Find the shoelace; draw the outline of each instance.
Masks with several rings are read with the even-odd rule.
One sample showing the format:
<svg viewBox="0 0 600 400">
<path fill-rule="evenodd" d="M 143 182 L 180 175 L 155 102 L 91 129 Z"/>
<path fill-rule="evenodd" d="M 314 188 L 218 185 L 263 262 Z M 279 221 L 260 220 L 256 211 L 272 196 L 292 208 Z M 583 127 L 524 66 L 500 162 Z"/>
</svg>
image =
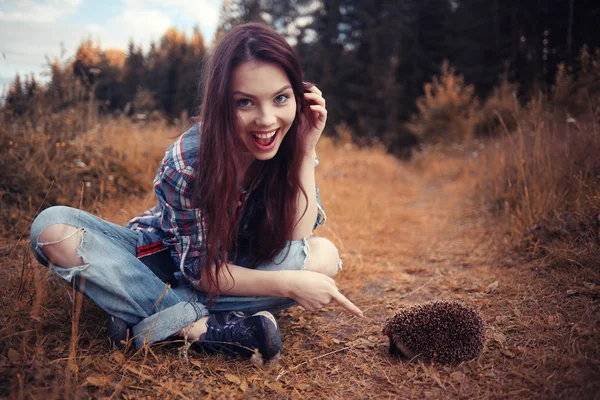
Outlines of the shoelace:
<svg viewBox="0 0 600 400">
<path fill-rule="evenodd" d="M 252 352 L 253 350 L 240 343 L 241 341 L 245 341 L 252 338 L 248 328 L 239 323 L 235 324 L 225 324 L 222 329 L 209 329 L 201 340 L 201 346 L 208 350 L 211 350 L 215 352 L 225 352 L 231 355 L 236 355 L 240 352 L 233 349 L 237 348 L 241 350 L 243 349 Z"/>
</svg>

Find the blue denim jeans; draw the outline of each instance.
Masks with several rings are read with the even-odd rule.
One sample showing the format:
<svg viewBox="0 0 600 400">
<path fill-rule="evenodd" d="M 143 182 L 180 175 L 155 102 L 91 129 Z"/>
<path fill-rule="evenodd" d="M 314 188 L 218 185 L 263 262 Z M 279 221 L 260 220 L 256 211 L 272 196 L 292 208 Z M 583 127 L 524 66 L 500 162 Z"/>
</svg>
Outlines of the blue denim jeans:
<svg viewBox="0 0 600 400">
<path fill-rule="evenodd" d="M 55 206 L 42 211 L 33 222 L 30 235 L 32 249 L 37 260 L 49 268 L 77 290 L 81 291 L 107 313 L 123 320 L 131 326 L 136 348 L 167 339 L 192 323 L 212 312 L 229 311 L 241 311 L 251 313 L 259 311 L 276 312 L 297 304 L 291 299 L 278 297 L 221 296 L 211 301 L 201 292 L 196 291 L 185 281 L 173 288 L 162 281 L 135 255 L 139 232 L 108 222 L 81 210 L 63 206 Z M 40 243 L 39 237 L 43 230 L 53 224 L 66 224 L 77 228 L 84 234 L 76 255 L 82 259 L 83 265 L 66 268 L 51 263 L 42 251 L 43 247 L 52 243 Z M 256 269 L 265 270 L 299 270 L 304 268 L 309 250 L 306 240 L 290 241 L 288 246 L 278 255 L 272 263 L 259 265 Z"/>
</svg>

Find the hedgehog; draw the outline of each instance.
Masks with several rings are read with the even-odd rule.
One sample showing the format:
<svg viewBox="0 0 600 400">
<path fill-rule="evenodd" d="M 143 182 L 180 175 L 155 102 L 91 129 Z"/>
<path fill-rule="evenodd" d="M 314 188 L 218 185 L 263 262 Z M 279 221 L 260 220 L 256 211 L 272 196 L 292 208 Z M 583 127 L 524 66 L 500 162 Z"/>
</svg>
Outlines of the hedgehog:
<svg viewBox="0 0 600 400">
<path fill-rule="evenodd" d="M 382 332 L 390 338 L 390 354 L 397 355 L 407 359 L 413 359 L 420 358 L 426 361 L 434 361 L 445 364 L 456 365 L 464 361 L 475 359 L 481 354 L 485 341 L 485 325 L 480 315 L 471 308 L 461 303 L 453 301 L 433 301 L 399 310 L 395 315 L 387 320 Z"/>
</svg>

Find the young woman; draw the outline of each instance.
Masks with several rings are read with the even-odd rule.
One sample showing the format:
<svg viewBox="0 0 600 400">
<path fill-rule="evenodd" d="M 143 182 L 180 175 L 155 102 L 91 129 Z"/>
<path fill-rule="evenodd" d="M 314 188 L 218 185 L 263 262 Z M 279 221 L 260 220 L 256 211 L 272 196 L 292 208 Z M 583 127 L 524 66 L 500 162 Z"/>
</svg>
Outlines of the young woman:
<svg viewBox="0 0 600 400">
<path fill-rule="evenodd" d="M 200 122 L 194 124 L 168 148 L 154 182 L 158 204 L 122 227 L 102 220 L 80 210 L 58 206 L 42 211 L 31 227 L 31 242 L 36 258 L 89 297 L 111 316 L 111 330 L 121 322 L 131 329 L 136 347 L 175 337 L 184 337 L 203 349 L 247 356 L 260 355 L 265 361 L 277 357 L 282 349 L 278 325 L 272 313 L 298 304 L 311 312 L 335 301 L 358 317 L 363 313 L 338 291 L 333 277 L 342 269 L 337 248 L 327 239 L 312 236 L 313 230 L 326 221 L 315 184 L 316 146 L 327 119 L 326 103 L 319 89 L 303 82 L 298 57 L 284 39 L 262 24 L 247 24 L 236 27 L 226 34 L 214 50 L 206 74 Z"/>
</svg>

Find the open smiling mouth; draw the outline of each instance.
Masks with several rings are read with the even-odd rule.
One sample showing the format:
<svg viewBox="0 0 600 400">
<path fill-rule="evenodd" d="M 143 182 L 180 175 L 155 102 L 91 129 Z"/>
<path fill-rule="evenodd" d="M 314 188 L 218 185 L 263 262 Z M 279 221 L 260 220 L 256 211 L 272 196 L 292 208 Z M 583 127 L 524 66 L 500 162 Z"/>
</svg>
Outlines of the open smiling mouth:
<svg viewBox="0 0 600 400">
<path fill-rule="evenodd" d="M 278 129 L 270 131 L 262 131 L 258 132 L 252 131 L 251 134 L 253 140 L 253 144 L 260 150 L 265 151 L 271 150 L 275 143 L 277 135 Z"/>
</svg>

